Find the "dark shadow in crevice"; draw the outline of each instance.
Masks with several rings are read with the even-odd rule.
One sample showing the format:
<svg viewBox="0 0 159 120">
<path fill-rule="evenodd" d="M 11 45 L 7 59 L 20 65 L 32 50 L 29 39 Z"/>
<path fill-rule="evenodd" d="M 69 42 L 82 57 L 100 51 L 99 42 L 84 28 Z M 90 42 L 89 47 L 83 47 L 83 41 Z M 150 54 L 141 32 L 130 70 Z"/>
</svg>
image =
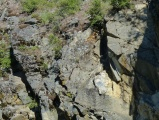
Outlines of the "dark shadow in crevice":
<svg viewBox="0 0 159 120">
<path fill-rule="evenodd" d="M 84 117 L 84 116 L 81 111 L 78 107 L 79 106 L 74 105 L 74 108 L 76 108 L 78 112 L 80 117 Z"/>
<path fill-rule="evenodd" d="M 57 96 L 59 95 L 57 95 L 54 100 L 53 103 L 55 107 L 59 107 L 61 102 L 60 103 L 60 98 Z"/>
<path fill-rule="evenodd" d="M 10 48 L 10 52 L 11 64 L 11 68 L 13 72 L 13 75 L 16 76 L 20 77 L 23 83 L 25 84 L 28 94 L 34 98 L 35 98 L 35 95 L 31 87 L 28 82 L 24 71 L 23 70 L 22 66 L 20 64 L 16 59 L 13 52 L 13 48 Z"/>
<path fill-rule="evenodd" d="M 11 46 L 10 51 L 11 65 L 12 73 L 15 77 L 16 76 L 20 77 L 22 81 L 25 85 L 28 95 L 32 98 L 35 99 L 38 104 L 39 104 L 39 99 L 37 95 L 33 92 L 33 90 L 29 84 L 27 80 L 27 78 L 25 74 L 25 70 L 24 72 L 23 68 L 19 62 L 17 61 L 15 55 L 14 57 L 14 52 L 12 47 Z M 40 109 L 41 111 L 40 107 L 36 107 L 36 108 L 31 109 L 35 114 L 36 120 L 41 120 L 41 113 Z"/>
<path fill-rule="evenodd" d="M 154 109 L 155 105 L 150 105 L 153 103 L 149 103 L 150 99 L 151 96 L 157 92 L 155 91 L 159 91 L 159 80 L 157 70 L 159 67 L 159 63 L 156 61 L 158 61 L 156 57 L 155 49 L 158 49 L 158 47 L 156 47 L 156 42 L 155 25 L 150 12 L 148 9 L 147 14 L 148 18 L 147 19 L 147 27 L 144 33 L 144 36 L 141 44 L 137 51 L 133 54 L 137 54 L 134 70 L 135 73 L 133 87 L 133 92 L 130 105 L 130 109 L 129 111 L 130 115 L 133 115 L 133 120 L 137 120 L 142 119 L 143 116 L 141 116 L 141 111 L 147 112 L 147 113 L 149 112 L 148 109 L 151 109 L 152 106 L 154 113 L 152 114 L 156 114 Z M 146 117 L 150 117 L 151 112 L 149 115 L 144 117 L 146 118 L 145 119 L 153 119 L 151 118 L 147 118 Z M 145 107 L 141 105 L 147 105 L 147 109 L 144 109 Z"/>
<path fill-rule="evenodd" d="M 62 81 L 58 75 L 55 79 L 55 82 L 57 82 L 66 90 L 67 90 L 67 86 L 63 85 Z"/>
<path fill-rule="evenodd" d="M 73 120 L 77 120 L 76 117 L 76 115 L 72 115 L 74 116 L 70 119 Z"/>
<path fill-rule="evenodd" d="M 100 59 L 100 63 L 103 65 L 103 69 L 107 72 L 109 77 L 112 79 L 113 79 L 113 77 L 110 67 L 110 59 L 108 54 L 108 50 L 107 41 L 108 43 L 107 34 L 106 22 L 105 20 L 102 26 L 102 28 L 101 26 L 99 31 L 100 31 L 99 35 L 100 33 L 100 57 L 101 55 Z"/>
<path fill-rule="evenodd" d="M 60 99 L 57 94 L 53 102 L 53 104 L 55 108 L 57 111 L 58 116 L 58 120 L 70 120 L 69 116 L 68 116 L 66 111 L 61 110 L 59 107 L 61 103 Z"/>
<path fill-rule="evenodd" d="M 70 119 L 67 114 L 67 112 L 60 109 L 61 108 L 56 108 L 58 116 L 58 120 L 70 120 Z"/>
</svg>

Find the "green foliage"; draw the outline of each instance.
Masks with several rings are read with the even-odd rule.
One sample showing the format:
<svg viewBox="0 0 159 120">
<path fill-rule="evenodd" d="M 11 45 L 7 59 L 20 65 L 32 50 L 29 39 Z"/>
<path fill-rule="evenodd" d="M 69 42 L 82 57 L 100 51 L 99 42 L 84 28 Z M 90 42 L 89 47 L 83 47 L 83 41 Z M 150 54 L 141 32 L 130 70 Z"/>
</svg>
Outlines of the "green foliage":
<svg viewBox="0 0 159 120">
<path fill-rule="evenodd" d="M 53 7 L 55 4 L 53 0 L 50 1 L 46 0 L 22 0 L 22 3 L 23 11 L 29 13 L 33 12 L 34 10 L 41 9 L 45 9 Z"/>
<path fill-rule="evenodd" d="M 48 70 L 48 64 L 47 64 L 43 62 L 42 67 L 42 69 L 46 70 L 47 68 Z"/>
<path fill-rule="evenodd" d="M 131 6 L 130 5 L 130 0 L 111 0 L 111 2 L 112 6 L 116 9 L 122 9 L 123 8 Z"/>
<path fill-rule="evenodd" d="M 38 107 L 38 105 L 36 101 L 35 100 L 31 100 L 33 101 L 26 105 L 31 109 Z"/>
<path fill-rule="evenodd" d="M 47 24 L 51 22 L 53 20 L 54 14 L 47 11 L 45 11 L 40 14 L 40 19 L 42 23 L 43 24 Z"/>
<path fill-rule="evenodd" d="M 22 3 L 23 11 L 26 12 L 30 13 L 37 9 L 39 2 L 38 4 L 39 0 L 23 0 Z"/>
<path fill-rule="evenodd" d="M 80 0 L 59 0 L 59 1 L 58 5 L 60 9 L 59 10 L 60 15 L 67 15 L 74 14 L 78 9 L 79 11 L 80 5 Z"/>
<path fill-rule="evenodd" d="M 66 95 L 67 96 L 70 98 L 74 97 L 73 96 L 70 92 L 67 92 Z"/>
<path fill-rule="evenodd" d="M 30 49 L 34 51 L 39 49 L 39 47 L 37 46 L 30 46 Z"/>
<path fill-rule="evenodd" d="M 37 13 L 33 13 L 32 12 L 31 17 L 38 19 L 37 20 L 41 19 L 39 17 L 39 14 Z"/>
<path fill-rule="evenodd" d="M 9 36 L 5 31 L 3 34 L 3 39 L 1 40 L 0 38 L 0 77 L 7 77 L 7 73 L 9 69 L 11 66 L 10 51 L 10 47 Z"/>
<path fill-rule="evenodd" d="M 59 29 L 60 23 L 59 21 L 63 20 L 62 19 L 68 15 L 73 14 L 80 9 L 80 4 L 82 0 L 22 0 L 22 5 L 23 11 L 28 13 L 33 15 L 30 15 L 35 18 L 41 22 L 43 26 L 49 24 L 50 27 L 52 27 L 52 32 L 56 33 Z"/>
<path fill-rule="evenodd" d="M 0 77 L 4 76 L 2 77 L 6 76 L 6 73 L 11 66 L 10 52 L 8 48 L 7 49 L 8 45 L 4 43 L 1 43 L 0 46 Z"/>
<path fill-rule="evenodd" d="M 93 0 L 92 3 L 92 4 L 88 12 L 91 16 L 90 19 L 91 26 L 98 26 L 102 24 L 103 20 L 104 13 L 103 15 L 102 11 L 101 2 L 100 0 Z"/>
<path fill-rule="evenodd" d="M 52 34 L 49 35 L 50 44 L 53 45 L 53 51 L 55 51 L 55 59 L 59 59 L 61 56 L 62 42 L 59 38 Z"/>
<path fill-rule="evenodd" d="M 10 52 L 8 48 L 7 49 L 8 45 L 4 43 L 3 43 L 1 44 L 0 45 L 0 69 L 3 70 L 1 69 L 6 69 L 10 68 L 11 61 L 10 58 Z"/>
<path fill-rule="evenodd" d="M 28 48 L 24 45 L 19 45 L 18 48 L 20 51 L 24 51 Z"/>
<path fill-rule="evenodd" d="M 5 57 L 0 59 L 0 62 L 2 63 L 0 63 L 2 68 L 9 68 L 11 63 L 10 57 L 9 56 L 5 56 Z"/>
<path fill-rule="evenodd" d="M 111 0 L 101 0 L 101 5 L 102 13 L 105 14 L 106 14 L 112 9 Z"/>
<path fill-rule="evenodd" d="M 23 45 L 19 45 L 18 48 L 19 50 L 24 52 L 24 51 L 29 53 L 31 50 L 32 52 L 39 49 L 39 47 L 37 46 L 31 46 Z"/>
<path fill-rule="evenodd" d="M 46 0 L 22 0 L 22 4 L 23 10 L 24 12 L 31 13 L 36 10 L 47 10 L 48 8 L 52 8 L 56 6 L 58 6 L 58 9 L 55 10 L 58 10 L 59 14 L 63 15 L 66 14 L 68 15 L 71 14 L 75 13 L 78 9 L 79 10 L 80 1 L 82 0 L 57 0 L 59 1 L 55 0 L 48 0 L 50 1 Z"/>
<path fill-rule="evenodd" d="M 132 11 L 133 10 L 135 9 L 135 6 L 132 2 L 130 5 L 129 3 L 129 7 Z"/>
<path fill-rule="evenodd" d="M 92 27 L 96 27 L 95 26 L 99 27 L 101 26 L 103 22 L 104 16 L 112 7 L 117 9 L 121 9 L 127 7 L 131 6 L 130 5 L 130 0 L 92 0 L 92 3 L 90 8 L 88 12 L 89 13 L 91 17 L 90 18 L 90 23 Z"/>
</svg>

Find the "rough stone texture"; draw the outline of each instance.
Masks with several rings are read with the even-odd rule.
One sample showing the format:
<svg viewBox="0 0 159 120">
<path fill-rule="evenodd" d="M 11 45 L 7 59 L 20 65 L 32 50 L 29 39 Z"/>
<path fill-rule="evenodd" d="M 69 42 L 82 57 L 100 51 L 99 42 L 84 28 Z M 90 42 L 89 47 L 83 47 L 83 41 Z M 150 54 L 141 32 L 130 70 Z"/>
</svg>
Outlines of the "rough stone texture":
<svg viewBox="0 0 159 120">
<path fill-rule="evenodd" d="M 94 120 L 99 118 L 123 120 L 133 119 L 129 114 L 129 105 L 131 101 L 132 97 L 132 90 L 133 78 L 131 78 L 133 74 L 133 67 L 135 66 L 135 62 L 132 67 L 132 63 L 136 57 L 134 53 L 136 49 L 138 49 L 142 41 L 143 37 L 143 31 L 140 32 L 139 28 L 135 27 L 124 17 L 125 13 L 121 11 L 115 15 L 114 20 L 107 23 L 107 27 L 109 32 L 120 37 L 116 38 L 108 37 L 108 45 L 110 61 L 110 65 L 115 77 L 117 81 L 112 81 L 108 76 L 107 71 L 103 70 L 104 65 L 100 63 L 101 56 L 100 45 L 100 40 L 96 37 L 94 37 L 94 33 L 89 29 L 82 32 L 81 31 L 74 33 L 72 41 L 68 44 L 63 47 L 62 52 L 62 57 L 57 62 L 53 61 L 53 55 L 50 48 L 49 41 L 47 38 L 43 38 L 39 44 L 39 39 L 38 32 L 36 24 L 31 24 L 21 29 L 17 25 L 18 20 L 15 18 L 13 18 L 13 24 L 16 28 L 12 32 L 17 34 L 13 36 L 14 54 L 17 60 L 18 60 L 26 74 L 27 81 L 31 87 L 34 93 L 38 96 L 41 109 L 42 120 L 48 120 L 52 118 L 57 119 L 57 114 L 63 114 L 63 116 L 70 118 L 74 116 L 80 119 L 92 119 Z M 15 47 L 22 44 L 27 45 L 40 45 L 41 49 L 41 54 L 45 61 L 49 61 L 49 74 L 47 77 L 42 74 L 39 64 L 37 64 L 37 57 L 34 55 L 29 55 L 18 49 Z M 55 105 L 58 104 L 58 109 L 54 109 L 54 105 L 52 103 L 56 98 L 57 95 L 59 99 Z M 131 12 L 126 12 L 127 16 L 132 18 L 137 19 Z M 134 24 L 140 23 L 144 25 L 139 13 L 138 17 L 141 18 L 136 22 Z M 67 111 L 67 116 L 61 112 L 62 111 Z M 54 111 L 53 113 L 50 111 Z M 26 37 L 25 32 L 27 35 Z"/>
<path fill-rule="evenodd" d="M 126 12 L 121 11 L 115 15 L 114 20 L 107 23 L 107 28 L 109 32 L 119 37 L 119 39 L 115 38 L 108 37 L 109 56 L 111 59 L 112 73 L 113 73 L 117 81 L 121 80 L 118 78 L 122 78 L 122 82 L 120 83 L 122 90 L 122 99 L 126 102 L 131 104 L 135 101 L 136 108 L 133 108 L 133 104 L 131 109 L 135 110 L 134 119 L 138 120 L 141 119 L 158 119 L 158 109 L 156 109 L 158 105 L 157 100 L 157 95 L 156 90 L 157 92 L 159 88 L 158 77 L 158 48 L 158 37 L 156 40 L 156 35 L 159 33 L 157 28 L 158 24 L 158 19 L 157 14 L 159 13 L 158 8 L 158 1 L 152 0 L 150 4 L 149 3 L 149 7 L 150 13 L 147 9 L 145 4 L 136 4 L 135 6 L 136 16 L 131 12 L 128 11 Z M 134 84 L 135 94 L 132 93 L 132 87 Z"/>
<path fill-rule="evenodd" d="M 107 86 L 111 86 L 108 84 L 110 84 L 110 80 L 111 81 L 106 72 L 101 72 L 99 75 L 95 76 L 94 83 L 97 88 L 98 88 L 99 94 L 103 94 L 107 92 L 109 87 Z"/>
<path fill-rule="evenodd" d="M 153 0 L 149 6 L 153 20 L 151 18 L 145 3 L 136 4 L 134 10 L 121 10 L 114 15 L 114 18 L 107 22 L 106 26 L 109 33 L 107 37 L 107 45 L 102 48 L 101 47 L 102 42 L 98 33 L 94 32 L 89 28 L 83 31 L 78 31 L 69 33 L 66 28 L 64 36 L 70 37 L 62 49 L 62 57 L 58 60 L 54 60 L 54 53 L 47 37 L 48 28 L 37 26 L 39 21 L 30 17 L 30 15 L 22 24 L 20 19 L 22 16 L 18 16 L 20 12 L 14 2 L 9 1 L 9 7 L 13 3 L 15 6 L 13 10 L 6 9 L 8 13 L 3 14 L 5 7 L 0 8 L 0 14 L 4 21 L 0 23 L 0 31 L 11 31 L 9 32 L 13 50 L 13 54 L 17 61 L 17 64 L 15 70 L 25 72 L 25 79 L 21 79 L 18 77 L 12 76 L 7 80 L 0 79 L 0 106 L 3 106 L 0 110 L 0 119 L 4 116 L 12 120 L 31 119 L 35 120 L 35 115 L 25 104 L 31 103 L 31 99 L 28 95 L 24 82 L 35 98 L 38 98 L 38 103 L 40 107 L 41 115 L 42 120 L 54 120 L 61 119 L 66 120 L 70 119 L 85 120 L 129 120 L 133 119 L 140 120 L 146 119 L 155 120 L 159 119 L 158 99 L 159 95 L 158 91 L 159 87 L 158 79 L 159 77 L 158 63 L 159 59 L 158 38 L 158 16 L 158 1 Z M 70 27 L 71 32 L 81 23 L 80 18 L 75 17 L 69 21 L 66 27 Z M 36 51 L 30 49 L 32 47 L 39 47 Z M 24 45 L 26 48 L 28 50 L 23 50 Z M 105 67 L 111 67 L 108 69 Z M 133 88 L 135 93 L 133 93 Z"/>
<path fill-rule="evenodd" d="M 63 103 L 61 103 L 60 108 L 66 110 L 64 111 L 69 111 L 69 115 L 74 113 L 74 109 L 77 108 L 78 112 L 85 116 L 85 120 L 87 116 L 91 116 L 93 117 L 89 117 L 94 120 L 96 116 L 114 119 L 126 119 L 124 120 L 130 119 L 132 118 L 128 115 L 127 110 L 129 109 L 128 104 L 124 103 L 122 99 L 120 99 L 121 95 L 121 90 L 120 85 L 119 85 L 110 79 L 105 71 L 103 71 L 103 65 L 98 62 L 99 60 L 100 55 L 98 49 L 100 49 L 99 47 L 100 41 L 96 42 L 97 43 L 88 41 L 87 40 L 91 34 L 90 30 L 88 29 L 82 33 L 80 32 L 75 36 L 73 40 L 70 44 L 63 47 L 62 55 L 62 59 L 58 61 L 60 69 L 60 77 L 61 81 L 65 87 L 66 87 L 68 92 L 67 91 L 65 98 L 63 95 L 59 94 L 58 95 Z M 74 97 L 75 99 L 73 106 L 71 102 L 67 103 L 66 101 L 71 100 L 73 99 Z M 88 112 L 92 110 L 96 112 L 95 114 Z M 95 44 L 96 48 L 93 48 L 93 44 Z M 118 108 L 123 112 L 118 112 Z M 105 113 L 105 111 L 110 111 L 110 113 Z M 96 53 L 94 54 L 91 53 Z"/>
<path fill-rule="evenodd" d="M 13 0 L 9 0 L 4 2 L 4 6 L 2 8 L 2 12 L 5 5 L 8 8 L 6 12 L 7 14 L 3 15 L 5 19 L 4 20 L 6 21 L 0 22 L 0 30 L 1 32 L 6 31 L 9 36 L 9 40 L 11 41 L 11 45 L 14 52 L 10 54 L 16 59 L 12 61 L 15 62 L 13 66 L 12 65 L 14 74 L 18 75 L 18 76 L 22 77 L 22 81 L 21 79 L 17 77 L 13 77 L 8 81 L 1 81 L 1 88 L 0 88 L 2 92 L 1 96 L 2 96 L 1 100 L 2 112 L 3 116 L 5 116 L 5 119 L 20 120 L 24 119 L 28 120 L 41 119 L 40 115 L 35 117 L 34 113 L 28 108 L 22 108 L 31 104 L 35 104 L 31 98 L 28 94 L 28 93 L 33 96 L 35 100 L 39 99 L 39 103 L 40 107 L 32 108 L 36 114 L 38 114 L 40 108 L 41 106 L 41 112 L 43 113 L 47 113 L 48 118 L 51 120 L 55 115 L 55 120 L 57 115 L 56 110 L 53 110 L 56 112 L 52 113 L 51 110 L 55 108 L 50 108 L 51 104 L 53 107 L 53 103 L 50 99 L 54 100 L 56 96 L 52 90 L 52 89 L 48 92 L 46 94 L 46 89 L 44 85 L 44 82 L 42 81 L 44 76 L 46 76 L 46 71 L 47 67 L 52 67 L 52 60 L 51 62 L 43 58 L 49 57 L 53 59 L 54 59 L 53 55 L 55 54 L 48 51 L 52 51 L 51 47 L 47 48 L 47 44 L 42 45 L 44 44 L 39 40 L 41 39 L 39 33 L 43 31 L 43 28 L 39 29 L 38 30 L 37 23 L 36 25 L 37 21 L 36 19 L 27 19 L 23 25 L 21 20 L 23 16 L 18 16 L 19 10 L 19 3 Z M 53 97 L 48 98 L 48 94 L 49 96 L 51 91 Z M 44 63 L 48 63 L 48 66 L 44 65 Z M 23 73 L 23 75 L 22 76 L 19 74 Z M 47 29 L 44 29 L 45 33 Z M 47 99 L 44 102 L 43 99 Z M 29 89 L 27 92 L 26 88 L 26 86 L 28 90 Z M 44 116 L 41 117 L 45 118 Z M 16 11 L 11 11 L 14 10 Z M 44 53 L 46 54 L 41 54 Z"/>
<path fill-rule="evenodd" d="M 27 100 L 28 100 L 27 103 L 29 103 L 31 102 L 31 98 L 29 97 L 26 89 L 24 84 L 21 79 L 22 78 L 18 78 L 20 77 L 10 75 L 9 80 L 5 81 L 0 81 L 0 92 L 1 90 L 0 99 L 1 103 L 0 104 L 1 114 L 1 118 L 3 114 L 4 117 L 5 115 L 7 119 L 11 119 L 16 120 L 23 118 L 27 120 L 31 119 L 34 120 L 35 120 L 35 114 L 26 106 L 26 102 L 23 102 Z M 20 95 L 22 96 L 19 96 Z"/>
</svg>

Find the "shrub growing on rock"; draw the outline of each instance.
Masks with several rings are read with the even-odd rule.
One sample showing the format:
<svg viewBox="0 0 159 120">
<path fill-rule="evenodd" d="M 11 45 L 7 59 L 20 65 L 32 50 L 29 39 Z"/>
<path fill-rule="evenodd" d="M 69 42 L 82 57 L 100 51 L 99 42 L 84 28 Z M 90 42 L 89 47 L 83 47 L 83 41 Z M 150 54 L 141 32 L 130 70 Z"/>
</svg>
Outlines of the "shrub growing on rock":
<svg viewBox="0 0 159 120">
<path fill-rule="evenodd" d="M 78 9 L 79 11 L 80 5 L 80 1 L 82 0 L 59 0 L 59 4 L 57 5 L 61 8 L 59 9 L 60 11 L 59 10 L 60 14 L 65 15 L 66 14 L 67 15 L 74 14 Z"/>
<path fill-rule="evenodd" d="M 53 51 L 55 52 L 55 59 L 59 59 L 61 56 L 62 42 L 59 38 L 52 34 L 50 34 L 49 37 L 50 43 L 53 47 Z"/>
<path fill-rule="evenodd" d="M 52 1 L 42 0 L 22 0 L 22 3 L 23 11 L 29 13 L 33 12 L 34 10 L 41 9 L 46 9 L 54 6 L 55 5 L 54 1 L 50 0 Z"/>
<path fill-rule="evenodd" d="M 9 70 L 11 62 L 9 50 L 7 47 L 8 47 L 5 43 L 1 43 L 0 46 L 0 76 L 3 76 L 5 71 L 7 71 L 8 68 Z"/>
<path fill-rule="evenodd" d="M 24 11 L 29 13 L 35 11 L 33 10 L 37 9 L 38 3 L 40 1 L 36 0 L 24 0 L 22 1 L 23 11 Z"/>
<path fill-rule="evenodd" d="M 103 15 L 102 11 L 101 2 L 100 0 L 93 0 L 92 3 L 92 4 L 88 12 L 89 13 L 91 17 L 90 18 L 90 22 L 91 26 L 98 26 L 102 24 L 103 20 L 104 13 Z"/>
<path fill-rule="evenodd" d="M 52 20 L 54 16 L 54 14 L 47 11 L 43 12 L 40 14 L 40 17 L 42 24 L 46 25 L 47 24 L 52 21 Z"/>
<path fill-rule="evenodd" d="M 116 9 L 122 9 L 123 8 L 131 6 L 130 5 L 130 0 L 111 0 L 111 2 L 112 6 Z"/>
<path fill-rule="evenodd" d="M 31 101 L 31 102 L 26 105 L 31 109 L 35 109 L 34 108 L 38 107 L 38 103 L 34 100 Z"/>
</svg>

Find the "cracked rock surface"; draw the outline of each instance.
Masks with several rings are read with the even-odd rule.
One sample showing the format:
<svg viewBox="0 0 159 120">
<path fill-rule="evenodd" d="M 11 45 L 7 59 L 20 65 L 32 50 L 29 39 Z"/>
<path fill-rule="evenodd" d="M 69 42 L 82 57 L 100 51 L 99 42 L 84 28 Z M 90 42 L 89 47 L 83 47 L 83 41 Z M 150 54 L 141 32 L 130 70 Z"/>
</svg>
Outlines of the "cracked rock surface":
<svg viewBox="0 0 159 120">
<path fill-rule="evenodd" d="M 4 4 L 2 8 L 0 8 L 0 31 L 5 31 L 9 36 L 11 46 L 12 69 L 10 72 L 9 77 L 0 78 L 0 119 L 5 120 L 78 120 L 142 120 L 146 119 L 157 120 L 159 119 L 158 109 L 159 103 L 158 97 L 159 83 L 159 61 L 158 34 L 159 32 L 157 27 L 158 23 L 158 8 L 157 10 L 158 1 L 152 0 L 149 6 L 149 10 L 146 6 L 146 3 L 135 4 L 134 10 L 122 10 L 118 12 L 106 23 L 107 33 L 105 36 L 89 28 L 79 31 L 80 27 L 76 28 L 76 24 L 83 24 L 83 18 L 80 19 L 77 15 L 66 22 L 65 29 L 76 30 L 75 32 L 65 31 L 64 40 L 67 35 L 70 36 L 65 40 L 62 41 L 67 44 L 64 44 L 61 53 L 62 55 L 60 59 L 55 59 L 55 53 L 52 49 L 56 46 L 51 46 L 47 35 L 48 29 L 46 26 L 40 26 L 37 19 L 30 16 L 24 16 L 27 18 L 22 22 L 21 18 L 23 15 L 18 6 L 20 4 L 13 0 L 9 0 L 8 4 Z M 9 9 L 11 8 L 15 8 L 11 11 Z M 153 11 L 157 13 L 155 15 Z"/>
</svg>

